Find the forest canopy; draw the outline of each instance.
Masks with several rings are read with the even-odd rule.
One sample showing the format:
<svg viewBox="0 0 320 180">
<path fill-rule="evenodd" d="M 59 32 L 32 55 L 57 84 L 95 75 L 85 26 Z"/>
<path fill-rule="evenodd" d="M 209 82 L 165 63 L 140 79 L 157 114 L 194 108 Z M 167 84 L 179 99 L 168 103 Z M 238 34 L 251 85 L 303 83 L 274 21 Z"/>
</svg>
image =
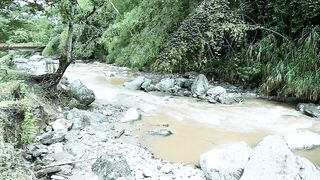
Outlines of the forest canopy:
<svg viewBox="0 0 320 180">
<path fill-rule="evenodd" d="M 288 1 L 268 0 L 186 0 L 182 1 L 172 0 L 115 0 L 111 1 L 99 0 L 76 0 L 77 6 L 73 23 L 74 35 L 73 59 L 80 59 L 97 60 L 122 66 L 136 67 L 140 69 L 178 73 L 189 71 L 201 72 L 213 77 L 217 80 L 243 84 L 271 95 L 277 95 L 289 97 L 297 97 L 303 100 L 316 101 L 320 100 L 320 1 L 308 0 L 303 1 L 297 0 Z M 60 3 L 74 2 L 70 0 L 62 1 L 57 0 L 38 3 L 23 3 L 11 0 L 6 0 L 0 2 L 0 42 L 13 43 L 38 42 L 48 45 L 42 53 L 47 56 L 62 56 L 66 54 L 68 33 L 67 16 Z"/>
</svg>

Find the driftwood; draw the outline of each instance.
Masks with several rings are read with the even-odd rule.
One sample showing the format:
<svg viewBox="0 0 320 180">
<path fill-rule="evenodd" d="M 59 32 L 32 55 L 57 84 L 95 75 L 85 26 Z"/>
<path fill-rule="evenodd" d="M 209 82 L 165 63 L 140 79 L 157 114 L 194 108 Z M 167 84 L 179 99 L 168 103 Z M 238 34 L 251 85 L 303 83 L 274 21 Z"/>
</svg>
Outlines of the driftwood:
<svg viewBox="0 0 320 180">
<path fill-rule="evenodd" d="M 125 132 L 125 129 L 124 129 L 118 133 L 119 134 L 115 136 L 116 139 L 120 138 Z"/>
</svg>

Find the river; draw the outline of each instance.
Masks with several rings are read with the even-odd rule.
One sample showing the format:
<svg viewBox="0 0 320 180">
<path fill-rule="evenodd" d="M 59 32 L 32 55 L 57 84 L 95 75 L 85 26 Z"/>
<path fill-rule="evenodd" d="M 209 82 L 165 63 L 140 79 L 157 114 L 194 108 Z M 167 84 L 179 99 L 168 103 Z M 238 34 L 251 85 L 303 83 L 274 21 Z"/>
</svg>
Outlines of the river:
<svg viewBox="0 0 320 180">
<path fill-rule="evenodd" d="M 198 164 L 199 158 L 201 154 L 219 145 L 233 142 L 244 141 L 253 147 L 267 135 L 276 134 L 280 135 L 300 129 L 307 129 L 320 134 L 320 119 L 311 118 L 302 114 L 289 105 L 260 99 L 246 99 L 243 103 L 231 105 L 211 104 L 200 101 L 194 98 L 180 97 L 172 97 L 168 95 L 160 93 L 148 93 L 140 91 L 131 91 L 123 88 L 123 83 L 140 74 L 125 68 L 120 68 L 100 63 L 86 64 L 78 63 L 70 66 L 66 73 L 69 80 L 81 79 L 88 88 L 93 90 L 96 96 L 96 106 L 100 103 L 110 103 L 139 108 L 143 112 L 142 120 L 134 123 L 125 124 L 119 123 L 116 127 L 119 131 L 125 129 L 132 132 L 138 139 L 139 143 L 148 148 L 157 157 L 175 162 L 182 162 Z M 305 157 L 317 165 L 320 166 L 320 148 L 307 151 L 297 151 L 296 153 Z M 174 135 L 167 137 L 156 137 L 148 135 L 144 132 L 167 125 Z M 105 72 L 111 72 L 116 75 L 113 77 L 106 77 Z"/>
</svg>

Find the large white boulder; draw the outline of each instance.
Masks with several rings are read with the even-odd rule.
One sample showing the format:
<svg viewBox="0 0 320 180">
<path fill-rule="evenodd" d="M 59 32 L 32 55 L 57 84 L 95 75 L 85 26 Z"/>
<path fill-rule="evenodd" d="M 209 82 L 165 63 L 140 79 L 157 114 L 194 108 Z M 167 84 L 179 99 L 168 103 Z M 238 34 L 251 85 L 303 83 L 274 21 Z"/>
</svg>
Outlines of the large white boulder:
<svg viewBox="0 0 320 180">
<path fill-rule="evenodd" d="M 126 123 L 126 122 L 130 122 L 140 120 L 141 116 L 140 112 L 135 108 L 129 108 L 122 119 L 121 122 Z"/>
<path fill-rule="evenodd" d="M 175 80 L 170 78 L 164 78 L 166 79 L 162 79 L 159 83 L 156 84 L 155 88 L 159 91 L 163 92 L 167 92 L 172 88 L 173 88 L 175 84 Z"/>
<path fill-rule="evenodd" d="M 288 133 L 284 136 L 287 143 L 290 149 L 311 149 L 317 146 L 320 146 L 320 134 L 315 133 L 307 130 L 299 130 L 292 132 Z"/>
<path fill-rule="evenodd" d="M 191 91 L 194 95 L 198 96 L 202 96 L 205 95 L 205 94 L 209 88 L 209 83 L 205 75 L 201 74 L 197 76 L 197 77 L 194 81 L 191 87 Z"/>
<path fill-rule="evenodd" d="M 220 146 L 202 155 L 200 159 L 200 165 L 207 179 L 214 180 L 238 180 L 241 176 L 244 168 L 253 152 L 252 148 L 248 146 L 245 142 L 240 142 L 238 143 L 228 144 Z"/>
<path fill-rule="evenodd" d="M 140 76 L 138 77 L 132 81 L 130 82 L 126 82 L 124 85 L 125 88 L 131 90 L 140 90 L 142 85 L 145 81 L 145 77 Z"/>
<path fill-rule="evenodd" d="M 304 158 L 294 155 L 292 151 L 288 147 L 284 138 L 280 136 L 268 136 L 261 142 L 257 146 L 252 156 L 246 166 L 243 174 L 240 180 L 320 180 L 320 172 L 311 162 Z"/>
<path fill-rule="evenodd" d="M 70 93 L 81 105 L 86 106 L 90 105 L 91 103 L 95 101 L 95 97 L 94 92 L 86 87 L 81 81 L 82 80 L 74 80 L 67 88 L 67 89 Z"/>
<path fill-rule="evenodd" d="M 220 86 L 216 86 L 216 87 L 211 88 L 207 91 L 206 95 L 207 93 L 207 96 L 213 97 L 213 98 L 217 96 L 218 95 L 225 93 L 227 93 L 226 89 Z"/>
</svg>

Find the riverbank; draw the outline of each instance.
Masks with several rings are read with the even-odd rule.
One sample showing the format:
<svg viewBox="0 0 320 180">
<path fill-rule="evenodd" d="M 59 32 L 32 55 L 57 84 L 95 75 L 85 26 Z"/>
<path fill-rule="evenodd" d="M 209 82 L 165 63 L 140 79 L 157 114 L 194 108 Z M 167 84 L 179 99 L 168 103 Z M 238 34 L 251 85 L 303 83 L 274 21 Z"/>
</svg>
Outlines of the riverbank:
<svg viewBox="0 0 320 180">
<path fill-rule="evenodd" d="M 37 143 L 30 147 L 31 151 L 27 153 L 34 166 L 36 175 L 55 179 L 70 178 L 95 179 L 99 178 L 110 179 L 110 174 L 116 177 L 130 177 L 138 179 L 203 179 L 205 174 L 208 178 L 212 164 L 208 168 L 204 160 L 200 161 L 200 156 L 209 150 L 220 148 L 227 144 L 244 141 L 255 149 L 248 152 L 257 151 L 257 145 L 268 135 L 278 135 L 282 136 L 303 129 L 303 133 L 287 135 L 285 140 L 277 140 L 278 144 L 268 144 L 272 147 L 281 145 L 284 153 L 276 155 L 282 157 L 287 156 L 297 158 L 291 151 L 296 148 L 313 148 L 317 147 L 317 134 L 308 134 L 309 130 L 319 134 L 320 128 L 317 118 L 310 118 L 293 109 L 292 107 L 267 101 L 253 99 L 233 104 L 207 103 L 205 98 L 194 98 L 182 96 L 174 96 L 167 92 L 148 92 L 133 90 L 123 87 L 125 83 L 142 76 L 146 79 L 152 79 L 155 86 L 164 79 L 177 79 L 182 77 L 178 75 L 171 76 L 140 72 L 134 70 L 97 63 L 90 64 L 76 63 L 69 68 L 65 75 L 71 83 L 80 78 L 82 83 L 94 92 L 96 100 L 88 110 L 82 110 L 65 108 L 57 111 L 57 117 L 39 134 Z M 287 145 L 289 138 L 301 137 L 303 143 L 304 137 L 316 137 L 309 145 L 305 147 L 300 144 L 289 151 Z M 36 63 L 45 66 L 37 69 L 45 70 L 47 65 L 50 70 L 55 63 L 44 63 L 41 59 Z M 317 170 L 312 166 L 301 165 L 311 171 L 313 176 L 317 178 Z M 245 162 L 234 170 L 243 171 Z M 298 161 L 290 161 L 290 166 L 297 163 L 305 164 Z M 226 159 L 219 159 L 218 164 L 229 161 Z M 230 157 L 235 158 L 240 157 L 231 155 L 238 154 L 231 151 Z M 311 160 L 318 159 L 317 151 Z M 219 153 L 215 152 L 212 157 L 220 157 Z M 235 169 L 226 165 L 226 169 L 230 170 Z M 198 79 L 196 73 L 192 80 Z M 263 163 L 259 163 L 259 167 L 263 168 Z M 192 164 L 201 165 L 201 169 Z M 222 173 L 226 178 L 229 173 Z M 230 152 L 225 148 L 222 152 Z M 298 169 L 291 170 L 301 173 Z M 194 160 L 186 159 L 191 156 Z M 267 161 L 273 163 L 272 158 Z M 29 64 L 23 61 L 24 66 Z M 194 153 L 193 148 L 199 152 Z M 175 159 L 179 154 L 181 158 Z M 258 150 L 256 154 L 262 154 Z M 110 163 L 114 160 L 118 163 Z M 262 143 L 264 150 L 266 146 Z M 288 168 L 282 170 L 287 172 Z M 303 176 L 308 175 L 301 172 Z M 268 152 L 270 155 L 275 152 Z M 214 86 L 224 86 L 219 84 Z"/>
</svg>

